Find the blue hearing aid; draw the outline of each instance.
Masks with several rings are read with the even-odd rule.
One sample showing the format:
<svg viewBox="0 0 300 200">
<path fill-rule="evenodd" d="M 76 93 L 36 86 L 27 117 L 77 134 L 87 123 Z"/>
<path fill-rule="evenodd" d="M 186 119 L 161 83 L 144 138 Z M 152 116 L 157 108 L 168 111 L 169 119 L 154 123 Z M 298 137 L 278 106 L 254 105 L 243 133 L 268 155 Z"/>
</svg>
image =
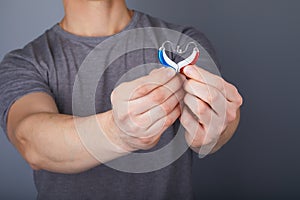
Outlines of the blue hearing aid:
<svg viewBox="0 0 300 200">
<path fill-rule="evenodd" d="M 190 44 L 194 44 L 195 46 L 191 55 L 178 63 L 176 63 L 170 59 L 167 55 L 165 51 L 165 44 L 169 43 L 172 47 L 172 43 L 169 41 L 165 41 L 159 49 L 158 52 L 158 57 L 161 64 L 167 67 L 169 67 L 173 69 L 177 72 L 182 72 L 183 68 L 189 65 L 193 65 L 196 64 L 199 58 L 200 54 L 200 52 L 197 46 L 194 42 L 191 42 L 187 45 L 185 50 L 183 51 L 181 50 L 179 46 L 177 46 L 177 53 L 181 54 L 186 52 Z"/>
</svg>

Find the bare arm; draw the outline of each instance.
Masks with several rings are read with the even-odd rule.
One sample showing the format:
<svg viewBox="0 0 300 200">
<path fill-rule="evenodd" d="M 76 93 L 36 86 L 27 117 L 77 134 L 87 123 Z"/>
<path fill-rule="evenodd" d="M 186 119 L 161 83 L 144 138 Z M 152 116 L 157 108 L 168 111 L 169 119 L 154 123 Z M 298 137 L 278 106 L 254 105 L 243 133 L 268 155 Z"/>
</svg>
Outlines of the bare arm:
<svg viewBox="0 0 300 200">
<path fill-rule="evenodd" d="M 140 78 L 131 82 L 123 83 L 113 91 L 112 100 L 113 109 L 107 112 L 87 117 L 76 117 L 68 115 L 59 114 L 58 110 L 54 101 L 48 94 L 42 93 L 32 93 L 25 96 L 16 101 L 9 110 L 7 125 L 7 131 L 10 140 L 33 169 L 39 170 L 40 169 L 61 173 L 76 173 L 84 171 L 139 149 L 148 149 L 154 146 L 159 140 L 165 130 L 176 121 L 180 114 L 179 102 L 183 97 L 182 78 L 178 76 L 170 69 L 162 68 L 163 69 L 153 70 L 149 75 Z M 149 116 L 154 119 L 149 121 Z M 144 126 L 139 126 L 141 121 Z M 128 91 L 133 91 L 129 95 Z"/>
<path fill-rule="evenodd" d="M 14 145 L 25 159 L 35 170 L 42 169 L 54 172 L 65 173 L 75 173 L 87 170 L 100 164 L 100 161 L 97 160 L 90 154 L 82 143 L 76 129 L 73 116 L 59 114 L 55 103 L 51 97 L 44 93 L 34 93 L 27 95 L 14 103 L 9 112 L 7 126 L 9 138 Z M 108 120 L 108 113 L 103 113 L 98 115 L 84 118 L 77 118 L 76 122 L 79 126 L 83 125 L 92 118 L 96 117 L 100 121 Z M 111 146 L 108 145 L 103 148 L 103 152 L 109 154 L 111 159 L 124 155 L 111 145 Z M 99 129 L 91 127 L 89 130 L 90 137 L 92 138 L 102 134 Z"/>
</svg>

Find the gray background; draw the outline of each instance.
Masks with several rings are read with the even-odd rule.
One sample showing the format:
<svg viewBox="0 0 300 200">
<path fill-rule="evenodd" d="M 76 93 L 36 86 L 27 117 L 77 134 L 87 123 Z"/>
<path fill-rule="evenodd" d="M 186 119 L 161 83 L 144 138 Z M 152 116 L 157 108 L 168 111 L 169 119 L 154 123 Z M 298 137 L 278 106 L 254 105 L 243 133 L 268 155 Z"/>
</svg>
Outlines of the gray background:
<svg viewBox="0 0 300 200">
<path fill-rule="evenodd" d="M 299 156 L 300 148 L 299 121 L 298 112 L 300 111 L 299 100 L 300 53 L 300 1 L 296 0 L 155 0 L 148 1 L 133 0 L 128 0 L 130 7 L 147 12 L 153 15 L 175 23 L 193 25 L 205 33 L 215 46 L 222 66 L 222 74 L 225 78 L 237 85 L 245 100 L 242 110 L 242 117 L 238 131 L 231 141 L 218 153 L 204 159 L 196 161 L 194 167 L 194 187 L 198 199 L 300 199 L 300 163 Z M 13 49 L 21 47 L 42 33 L 47 28 L 59 21 L 62 16 L 61 0 L 6 0 L 0 2 L 0 59 L 8 52 Z M 34 199 L 36 193 L 33 184 L 31 170 L 8 142 L 4 135 L 0 133 L 0 199 Z"/>
</svg>

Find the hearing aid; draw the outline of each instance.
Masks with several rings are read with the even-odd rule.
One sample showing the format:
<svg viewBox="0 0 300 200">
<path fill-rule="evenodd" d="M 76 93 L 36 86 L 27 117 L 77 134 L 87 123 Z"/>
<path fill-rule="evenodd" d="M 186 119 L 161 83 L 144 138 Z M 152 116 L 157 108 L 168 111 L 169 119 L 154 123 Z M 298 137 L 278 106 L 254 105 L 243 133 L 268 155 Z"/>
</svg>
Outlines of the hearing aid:
<svg viewBox="0 0 300 200">
<path fill-rule="evenodd" d="M 184 68 L 185 67 L 189 65 L 193 65 L 197 63 L 198 59 L 199 59 L 200 53 L 199 49 L 198 49 L 196 44 L 193 42 L 188 43 L 185 50 L 183 52 L 182 49 L 179 47 L 181 46 L 177 46 L 176 52 L 179 54 L 181 54 L 185 53 L 188 49 L 189 45 L 193 44 L 195 46 L 193 49 L 193 51 L 190 56 L 183 60 L 178 63 L 176 63 L 172 60 L 170 59 L 166 53 L 166 49 L 165 46 L 167 43 L 171 45 L 172 48 L 172 43 L 169 41 L 165 41 L 159 49 L 158 52 L 158 58 L 161 64 L 167 67 L 169 67 L 173 69 L 177 72 L 182 72 Z"/>
</svg>

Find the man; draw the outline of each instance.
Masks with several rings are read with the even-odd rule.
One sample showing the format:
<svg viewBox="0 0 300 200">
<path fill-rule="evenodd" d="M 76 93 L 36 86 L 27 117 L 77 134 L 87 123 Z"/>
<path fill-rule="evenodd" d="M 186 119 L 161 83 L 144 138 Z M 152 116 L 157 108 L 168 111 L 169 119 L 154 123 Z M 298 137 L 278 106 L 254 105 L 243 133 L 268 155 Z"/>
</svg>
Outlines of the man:
<svg viewBox="0 0 300 200">
<path fill-rule="evenodd" d="M 178 118 L 185 129 L 185 138 L 191 149 L 198 153 L 201 147 L 208 142 L 204 139 L 213 133 L 221 136 L 211 154 L 221 148 L 232 136 L 238 124 L 239 118 L 239 108 L 243 101 L 235 87 L 221 78 L 195 66 L 186 66 L 182 75 L 177 75 L 172 69 L 166 68 L 154 69 L 150 74 L 121 84 L 116 88 L 112 87 L 127 69 L 147 60 L 155 61 L 156 57 L 154 52 L 135 58 L 146 57 L 143 61 L 137 61 L 129 56 L 123 61 L 117 61 L 105 71 L 104 77 L 97 88 L 96 103 L 97 114 L 88 114 L 84 116 L 73 116 L 72 103 L 72 92 L 78 69 L 88 54 L 101 42 L 120 32 L 140 27 L 149 27 L 154 26 L 173 29 L 193 36 L 214 57 L 212 47 L 202 34 L 193 29 L 170 24 L 136 11 L 129 11 L 124 0 L 100 0 L 96 1 L 82 0 L 64 0 L 65 15 L 61 22 L 22 49 L 11 52 L 3 60 L 0 67 L 0 104 L 1 124 L 11 142 L 34 170 L 34 176 L 39 199 L 192 199 L 191 170 L 192 151 L 188 150 L 177 160 L 170 165 L 152 172 L 139 174 L 120 172 L 104 164 L 137 151 L 148 150 L 167 144 L 174 135 L 174 123 Z M 78 133 L 78 127 L 84 129 L 89 140 L 97 144 L 96 151 L 103 155 L 101 160 L 95 158 Z M 91 122 L 96 118 L 100 128 L 92 127 Z M 225 112 L 218 105 L 225 103 Z M 92 140 L 101 136 L 103 140 Z M 214 133 L 209 127 L 212 122 Z M 148 120 L 150 115 L 153 120 Z"/>
</svg>

